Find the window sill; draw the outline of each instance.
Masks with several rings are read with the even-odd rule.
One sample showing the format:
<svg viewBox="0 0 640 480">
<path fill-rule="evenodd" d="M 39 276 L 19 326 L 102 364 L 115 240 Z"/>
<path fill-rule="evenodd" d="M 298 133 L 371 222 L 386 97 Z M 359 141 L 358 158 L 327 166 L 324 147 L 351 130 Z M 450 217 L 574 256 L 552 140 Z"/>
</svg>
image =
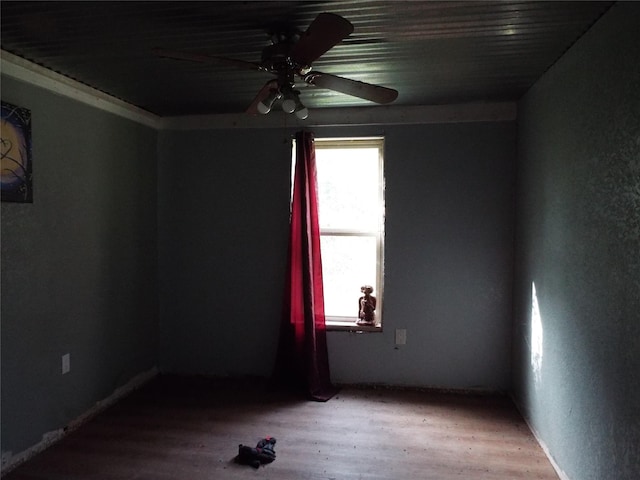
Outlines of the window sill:
<svg viewBox="0 0 640 480">
<path fill-rule="evenodd" d="M 344 331 L 356 333 L 363 333 L 382 332 L 382 324 L 370 325 L 358 325 L 354 323 L 345 322 L 341 322 L 326 320 L 326 331 Z"/>
</svg>

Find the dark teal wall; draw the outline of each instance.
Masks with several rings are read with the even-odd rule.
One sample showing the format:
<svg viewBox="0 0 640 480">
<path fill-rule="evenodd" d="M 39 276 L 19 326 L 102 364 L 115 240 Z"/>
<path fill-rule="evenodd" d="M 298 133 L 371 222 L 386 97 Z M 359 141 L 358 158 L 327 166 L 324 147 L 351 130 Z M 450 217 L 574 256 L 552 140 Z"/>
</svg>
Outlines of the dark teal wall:
<svg viewBox="0 0 640 480">
<path fill-rule="evenodd" d="M 526 95 L 519 106 L 517 269 L 514 350 L 515 398 L 562 471 L 572 480 L 637 479 L 640 471 L 640 63 L 640 3 L 622 2 L 615 5 Z M 538 317 L 543 339 L 536 358 L 535 323 Z M 532 283 L 538 296 L 532 299 Z"/>
<path fill-rule="evenodd" d="M 384 333 L 357 335 L 339 331 L 328 334 L 332 378 L 339 382 L 358 382 L 463 388 L 508 389 L 510 368 L 514 164 L 516 143 L 514 122 L 409 126 L 314 128 L 317 137 L 385 135 L 386 212 Z M 290 188 L 290 130 L 221 130 L 165 131 L 160 134 L 159 178 L 161 365 L 163 370 L 192 373 L 268 375 L 273 367 L 281 307 L 287 242 L 288 208 Z M 407 346 L 394 349 L 394 329 L 407 328 Z"/>
<path fill-rule="evenodd" d="M 288 232 L 291 146 L 286 132 L 256 129 L 252 130 L 232 130 L 161 132 L 159 143 L 159 207 L 160 329 L 161 334 L 160 365 L 163 371 L 193 374 L 227 375 L 268 374 L 273 364 L 278 335 L 279 315 L 282 304 Z"/>
<path fill-rule="evenodd" d="M 516 139 L 514 122 L 395 126 L 385 128 L 386 220 L 384 334 L 346 335 L 341 332 L 332 333 L 329 339 L 332 373 L 339 380 L 348 383 L 374 383 L 468 389 L 505 390 L 510 386 L 510 355 L 513 234 L 513 194 Z M 396 348 L 394 343 L 395 329 L 407 329 L 407 344 Z"/>
<path fill-rule="evenodd" d="M 3 203 L 1 207 L 2 247 L 1 360 L 2 398 L 2 452 L 17 453 L 39 442 L 44 433 L 61 428 L 136 375 L 153 367 L 156 357 L 157 310 L 156 217 L 156 156 L 157 134 L 154 130 L 38 88 L 2 77 L 2 100 L 32 110 L 34 179 L 34 204 Z M 61 375 L 61 356 L 71 354 L 71 373 Z"/>
</svg>

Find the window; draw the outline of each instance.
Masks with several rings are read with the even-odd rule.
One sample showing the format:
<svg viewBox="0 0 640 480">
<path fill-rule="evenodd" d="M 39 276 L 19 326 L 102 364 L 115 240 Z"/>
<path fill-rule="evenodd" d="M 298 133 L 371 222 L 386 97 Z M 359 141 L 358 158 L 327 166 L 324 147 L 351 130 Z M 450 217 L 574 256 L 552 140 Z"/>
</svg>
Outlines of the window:
<svg viewBox="0 0 640 480">
<path fill-rule="evenodd" d="M 325 302 L 326 325 L 331 329 L 377 330 L 381 327 L 383 296 L 384 185 L 383 168 L 383 138 L 320 139 L 316 138 L 315 143 L 318 185 L 318 198 Z M 372 295 L 376 297 L 375 326 L 357 326 L 359 308 L 358 299 L 362 296 L 361 289 L 365 284 L 374 288 Z"/>
</svg>

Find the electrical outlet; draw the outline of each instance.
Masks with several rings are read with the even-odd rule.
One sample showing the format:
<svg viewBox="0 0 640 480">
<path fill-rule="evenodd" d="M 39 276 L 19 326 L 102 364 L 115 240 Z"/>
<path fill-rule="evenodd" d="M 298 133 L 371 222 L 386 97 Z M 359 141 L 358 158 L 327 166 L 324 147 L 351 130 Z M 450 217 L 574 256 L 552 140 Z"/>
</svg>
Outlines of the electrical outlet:
<svg viewBox="0 0 640 480">
<path fill-rule="evenodd" d="M 62 355 L 62 374 L 65 374 L 70 372 L 70 355 L 69 353 Z"/>
<path fill-rule="evenodd" d="M 395 344 L 398 345 L 405 345 L 406 343 L 406 329 L 396 329 L 395 334 Z"/>
</svg>

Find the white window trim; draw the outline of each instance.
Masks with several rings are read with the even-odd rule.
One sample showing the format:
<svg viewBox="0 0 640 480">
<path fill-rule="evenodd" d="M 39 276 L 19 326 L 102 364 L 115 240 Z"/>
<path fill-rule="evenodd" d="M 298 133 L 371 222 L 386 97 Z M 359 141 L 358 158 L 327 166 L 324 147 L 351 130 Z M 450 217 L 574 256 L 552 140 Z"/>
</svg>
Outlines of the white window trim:
<svg viewBox="0 0 640 480">
<path fill-rule="evenodd" d="M 380 187 L 378 191 L 379 227 L 377 231 L 373 231 L 334 229 L 320 229 L 321 234 L 352 236 L 370 235 L 377 237 L 376 274 L 377 292 L 373 292 L 377 300 L 376 311 L 376 325 L 356 325 L 357 316 L 349 317 L 340 317 L 326 316 L 326 330 L 335 331 L 366 332 L 381 332 L 383 321 L 384 287 L 384 252 L 385 222 L 385 210 L 384 195 L 385 191 L 384 176 L 384 137 L 356 137 L 352 138 L 315 138 L 315 150 L 325 148 L 362 148 L 373 147 L 379 150 L 379 159 L 378 163 L 380 183 Z"/>
</svg>

